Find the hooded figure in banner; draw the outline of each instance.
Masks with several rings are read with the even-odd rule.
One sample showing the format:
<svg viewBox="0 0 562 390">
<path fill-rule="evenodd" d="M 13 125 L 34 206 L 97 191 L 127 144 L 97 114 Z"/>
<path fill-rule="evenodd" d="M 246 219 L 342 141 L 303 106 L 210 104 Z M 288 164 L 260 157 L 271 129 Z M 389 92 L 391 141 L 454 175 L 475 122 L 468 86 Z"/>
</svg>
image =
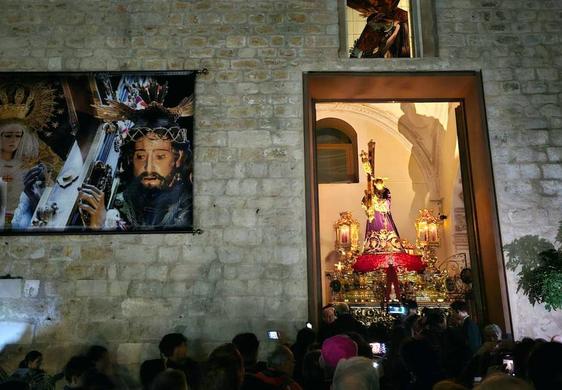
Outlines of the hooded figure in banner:
<svg viewBox="0 0 562 390">
<path fill-rule="evenodd" d="M 350 53 L 350 58 L 385 58 L 410 57 L 409 29 L 408 24 L 408 12 L 398 8 L 399 0 L 347 0 L 347 6 L 359 12 L 362 16 L 366 18 L 366 25 L 360 36 L 356 41 Z"/>
</svg>

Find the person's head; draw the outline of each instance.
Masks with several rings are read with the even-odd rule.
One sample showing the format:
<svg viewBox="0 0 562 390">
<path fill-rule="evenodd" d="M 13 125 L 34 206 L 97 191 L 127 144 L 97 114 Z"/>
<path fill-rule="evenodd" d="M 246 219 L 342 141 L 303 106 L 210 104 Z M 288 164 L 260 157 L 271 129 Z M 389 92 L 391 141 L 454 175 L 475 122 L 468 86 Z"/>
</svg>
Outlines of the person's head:
<svg viewBox="0 0 562 390">
<path fill-rule="evenodd" d="M 302 370 L 302 376 L 305 388 L 319 388 L 323 385 L 324 377 L 324 372 L 320 364 L 321 352 L 318 348 L 318 350 L 313 350 L 306 353 L 303 359 Z"/>
<path fill-rule="evenodd" d="M 112 390 L 116 387 L 108 376 L 96 370 L 96 369 L 91 368 L 83 374 L 81 379 L 82 385 L 80 388 L 84 390 Z"/>
<path fill-rule="evenodd" d="M 434 385 L 432 390 L 468 390 L 466 387 L 453 381 L 454 380 L 444 380 L 439 382 Z"/>
<path fill-rule="evenodd" d="M 423 328 L 426 330 L 438 332 L 443 331 L 447 328 L 447 321 L 445 313 L 439 309 L 432 309 L 427 311 L 423 319 Z"/>
<path fill-rule="evenodd" d="M 368 358 L 372 358 L 373 356 L 372 349 L 371 347 L 364 337 L 360 334 L 356 332 L 347 332 L 346 335 L 350 337 L 356 344 L 358 348 L 357 351 L 357 356 L 360 356 Z"/>
<path fill-rule="evenodd" d="M 336 368 L 332 383 L 332 390 L 346 390 L 350 389 L 359 390 L 379 390 L 379 376 L 377 370 L 373 365 L 373 361 L 364 357 L 353 357 L 348 359 L 344 359 L 339 362 Z"/>
<path fill-rule="evenodd" d="M 502 331 L 500 327 L 498 325 L 494 324 L 490 324 L 486 326 L 485 326 L 483 330 L 483 335 L 484 341 L 493 342 L 497 342 L 501 340 L 502 338 Z"/>
<path fill-rule="evenodd" d="M 85 356 L 90 360 L 92 366 L 102 373 L 106 373 L 110 370 L 111 366 L 111 362 L 108 350 L 104 346 L 94 345 L 89 348 Z"/>
<path fill-rule="evenodd" d="M 335 306 L 336 312 L 336 316 L 338 316 L 345 315 L 350 313 L 350 309 L 348 304 L 344 303 L 339 303 Z"/>
<path fill-rule="evenodd" d="M 316 338 L 316 332 L 308 327 L 304 327 L 298 331 L 296 339 L 295 346 L 297 346 L 304 352 L 309 346 L 315 342 Z"/>
<path fill-rule="evenodd" d="M 0 153 L 4 160 L 10 160 L 16 157 L 16 153 L 19 147 L 23 136 L 26 131 L 26 127 L 22 124 L 15 121 L 11 121 L 0 124 Z"/>
<path fill-rule="evenodd" d="M 327 367 L 334 369 L 341 359 L 347 359 L 351 357 L 357 356 L 358 350 L 357 344 L 349 337 L 345 335 L 336 335 L 325 340 L 322 345 L 321 356 L 324 363 Z"/>
<path fill-rule="evenodd" d="M 562 344 L 554 342 L 543 342 L 537 344 L 530 353 L 528 361 L 528 376 L 537 390 L 556 389 L 562 389 Z"/>
<path fill-rule="evenodd" d="M 41 365 L 43 361 L 42 354 L 38 351 L 34 350 L 27 353 L 23 360 L 19 363 L 19 367 L 21 368 L 40 369 Z"/>
<path fill-rule="evenodd" d="M 479 390 L 503 390 L 507 389 L 512 390 L 533 390 L 532 386 L 523 380 L 519 378 L 501 373 L 494 373 L 485 378 L 483 382 L 476 388 Z"/>
<path fill-rule="evenodd" d="M 188 389 L 185 375 L 182 371 L 173 369 L 167 369 L 164 371 L 159 373 L 154 380 L 150 389 L 153 390 L 186 390 Z"/>
<path fill-rule="evenodd" d="M 295 365 L 295 360 L 293 354 L 289 348 L 283 345 L 278 345 L 271 353 L 268 357 L 267 362 L 268 369 L 269 368 L 283 372 L 288 375 L 292 375 Z"/>
<path fill-rule="evenodd" d="M 183 334 L 179 333 L 172 333 L 164 336 L 161 340 L 159 344 L 159 349 L 162 356 L 169 360 L 176 361 L 183 359 L 187 357 L 187 339 Z"/>
<path fill-rule="evenodd" d="M 56 88 L 49 83 L 33 81 L 33 82 L 14 81 L 12 82 L 3 82 L 0 86 L 0 149 L 3 160 L 10 160 L 14 158 L 22 160 L 36 160 L 39 155 L 39 138 L 37 132 L 48 126 L 49 122 L 53 121 L 53 116 L 57 106 L 55 101 L 57 93 Z"/>
<path fill-rule="evenodd" d="M 375 188 L 379 190 L 379 191 L 384 189 L 384 180 L 381 178 L 377 178 L 374 180 L 374 184 Z"/>
<path fill-rule="evenodd" d="M 240 353 L 244 361 L 244 366 L 249 367 L 254 366 L 257 362 L 258 353 L 259 345 L 259 341 L 257 337 L 254 333 L 242 333 L 236 335 L 232 340 L 232 344 L 234 344 Z"/>
<path fill-rule="evenodd" d="M 144 188 L 150 190 L 165 190 L 170 188 L 177 182 L 188 179 L 188 169 L 186 162 L 191 153 L 189 141 L 186 134 L 186 129 L 179 127 L 172 116 L 159 106 L 151 106 L 147 109 L 138 111 L 134 119 L 135 124 L 128 132 L 122 147 L 122 155 L 121 164 L 123 171 L 123 179 L 127 181 L 131 180 L 139 184 Z"/>
<path fill-rule="evenodd" d="M 174 173 L 180 168 L 183 161 L 183 151 L 174 149 L 170 140 L 162 137 L 153 132 L 148 132 L 145 136 L 136 141 L 133 146 L 132 165 L 134 177 L 138 179 L 143 186 L 147 188 L 151 188 L 164 189 L 172 186 L 174 179 Z"/>
<path fill-rule="evenodd" d="M 404 304 L 408 310 L 407 315 L 414 315 L 418 313 L 418 305 L 416 301 L 414 300 L 409 299 L 404 301 Z"/>
<path fill-rule="evenodd" d="M 335 321 L 336 317 L 336 311 L 334 305 L 330 304 L 328 304 L 322 308 L 322 319 L 324 323 L 329 324 L 333 323 Z"/>
<path fill-rule="evenodd" d="M 143 362 L 140 367 L 139 373 L 141 385 L 143 390 L 149 390 L 154 380 L 158 374 L 166 369 L 163 359 L 151 359 Z"/>
<path fill-rule="evenodd" d="M 458 322 L 462 322 L 468 315 L 468 306 L 466 302 L 459 300 L 455 300 L 457 301 L 452 302 L 450 306 L 451 311 L 451 317 L 454 321 Z"/>
<path fill-rule="evenodd" d="M 416 336 L 421 331 L 422 321 L 421 319 L 422 317 L 416 314 L 415 314 L 408 316 L 404 321 L 404 327 L 407 336 Z"/>
<path fill-rule="evenodd" d="M 513 350 L 514 369 L 516 376 L 521 377 L 526 377 L 528 372 L 527 367 L 529 356 L 531 352 L 537 344 L 533 338 L 525 337 L 519 341 L 515 343 Z"/>
<path fill-rule="evenodd" d="M 245 372 L 242 357 L 234 344 L 222 344 L 210 353 L 201 387 L 207 390 L 238 390 L 242 384 Z"/>
<path fill-rule="evenodd" d="M 82 382 L 82 377 L 85 372 L 91 367 L 91 363 L 89 359 L 84 356 L 73 356 L 67 363 L 64 369 L 64 375 L 69 387 L 73 388 L 81 386 Z"/>
</svg>

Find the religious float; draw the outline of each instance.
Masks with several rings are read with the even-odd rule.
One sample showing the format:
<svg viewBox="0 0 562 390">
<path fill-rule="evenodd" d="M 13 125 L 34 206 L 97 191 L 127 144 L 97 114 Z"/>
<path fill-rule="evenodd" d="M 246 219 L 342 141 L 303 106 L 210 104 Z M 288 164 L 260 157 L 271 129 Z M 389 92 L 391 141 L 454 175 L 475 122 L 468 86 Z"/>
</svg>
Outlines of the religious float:
<svg viewBox="0 0 562 390">
<path fill-rule="evenodd" d="M 330 299 L 332 303 L 347 303 L 350 307 L 353 315 L 367 326 L 380 321 L 392 321 L 387 312 L 389 307 L 400 307 L 404 302 L 415 301 L 420 309 L 424 307 L 447 307 L 453 300 L 470 298 L 472 288 L 470 270 L 466 256 L 461 261 L 462 265 L 458 272 L 451 274 L 446 267 L 448 261 L 459 261 L 459 259 L 438 259 L 436 250 L 440 245 L 440 227 L 446 217 L 427 209 L 420 209 L 415 223 L 416 237 L 415 244 L 401 238 L 391 213 L 391 194 L 385 183 L 385 178 L 375 176 L 374 165 L 375 141 L 369 141 L 368 152 L 361 151 L 361 163 L 367 178 L 367 187 L 361 202 L 367 218 L 364 238 L 360 241 L 360 224 L 349 211 L 340 211 L 340 218 L 334 223 L 335 237 L 335 248 L 338 258 L 332 271 L 327 271 L 325 275 L 328 279 Z"/>
</svg>

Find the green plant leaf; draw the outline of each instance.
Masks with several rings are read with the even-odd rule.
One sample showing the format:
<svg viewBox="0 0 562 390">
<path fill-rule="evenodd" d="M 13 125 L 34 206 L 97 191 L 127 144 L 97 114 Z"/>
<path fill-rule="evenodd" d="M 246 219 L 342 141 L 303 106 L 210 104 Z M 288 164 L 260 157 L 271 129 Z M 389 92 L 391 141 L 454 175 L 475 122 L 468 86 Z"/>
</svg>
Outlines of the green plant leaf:
<svg viewBox="0 0 562 390">
<path fill-rule="evenodd" d="M 562 309 L 562 246 L 557 250 L 552 243 L 535 235 L 527 235 L 515 240 L 509 244 L 504 246 L 507 258 L 506 267 L 513 271 L 519 269 L 517 274 L 518 278 L 517 288 L 517 292 L 522 291 L 528 297 L 530 304 L 535 305 L 536 303 L 543 304 L 547 311 Z M 562 244 L 562 221 L 561 221 L 556 240 Z"/>
<path fill-rule="evenodd" d="M 554 249 L 554 245 L 548 241 L 535 235 L 527 235 L 515 240 L 511 243 L 504 246 L 507 258 L 506 267 L 513 271 L 520 266 L 526 271 L 531 269 L 539 265 L 540 261 L 538 258 L 538 254 L 550 249 Z"/>
</svg>

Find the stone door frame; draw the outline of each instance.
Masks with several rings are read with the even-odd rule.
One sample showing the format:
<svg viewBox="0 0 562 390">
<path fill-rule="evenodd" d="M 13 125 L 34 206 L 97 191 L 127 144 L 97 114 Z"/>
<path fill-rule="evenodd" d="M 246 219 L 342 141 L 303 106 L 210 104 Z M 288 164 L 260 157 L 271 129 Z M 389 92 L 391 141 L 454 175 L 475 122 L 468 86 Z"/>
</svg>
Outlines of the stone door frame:
<svg viewBox="0 0 562 390">
<path fill-rule="evenodd" d="M 304 102 L 305 186 L 306 197 L 308 306 L 309 318 L 317 325 L 319 321 L 322 302 L 322 282 L 319 231 L 318 187 L 316 174 L 315 113 L 315 104 L 321 102 L 389 102 L 408 101 L 415 102 L 456 101 L 460 103 L 461 113 L 457 119 L 458 137 L 469 243 L 472 261 L 474 295 L 479 318 L 485 323 L 496 323 L 509 334 L 513 334 L 495 192 L 481 73 L 468 71 L 462 72 L 311 72 L 303 74 Z"/>
</svg>

